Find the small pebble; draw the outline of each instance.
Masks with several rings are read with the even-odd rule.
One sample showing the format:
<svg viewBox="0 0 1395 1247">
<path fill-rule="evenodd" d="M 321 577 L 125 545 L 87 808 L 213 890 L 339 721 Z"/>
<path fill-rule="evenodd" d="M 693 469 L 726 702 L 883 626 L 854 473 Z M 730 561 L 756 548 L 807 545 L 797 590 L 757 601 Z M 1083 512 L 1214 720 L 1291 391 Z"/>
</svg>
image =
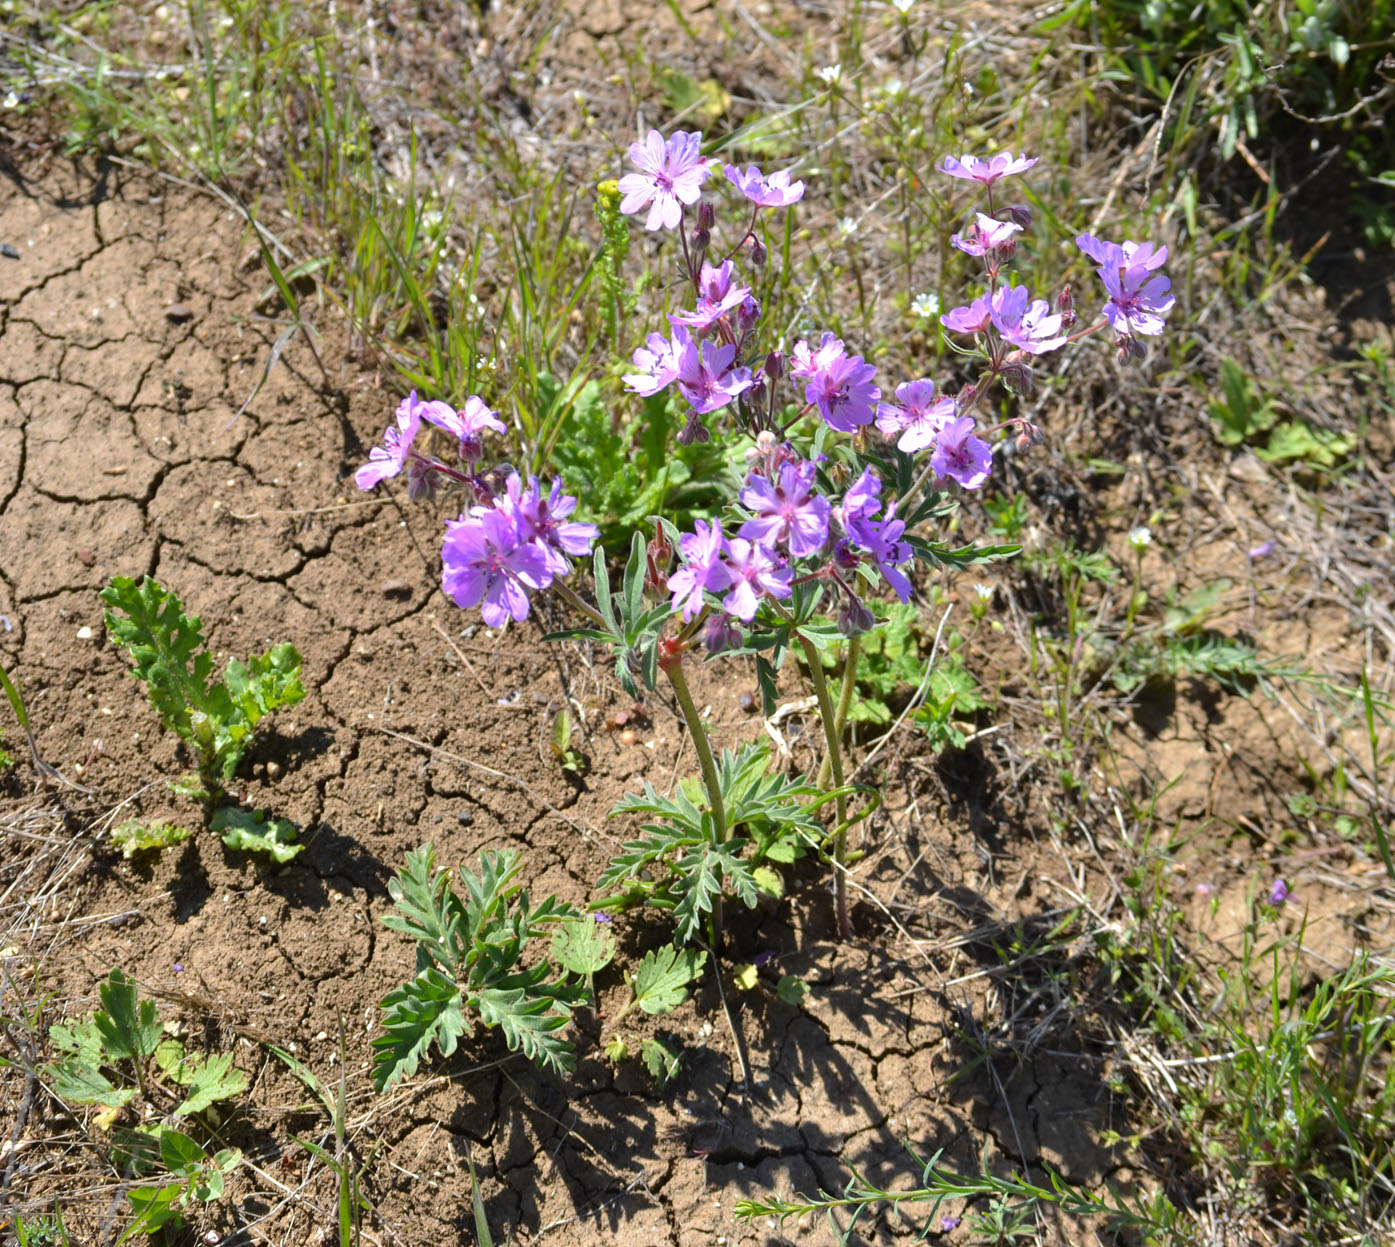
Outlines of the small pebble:
<svg viewBox="0 0 1395 1247">
<path fill-rule="evenodd" d="M 80 546 L 75 549 L 74 553 L 78 560 L 86 567 L 92 567 L 96 560 L 95 552 L 90 547 Z"/>
<path fill-rule="evenodd" d="M 412 596 L 413 589 L 410 583 L 400 580 L 387 580 L 381 586 L 381 592 L 385 597 L 407 599 Z"/>
<path fill-rule="evenodd" d="M 474 820 L 474 815 L 472 811 L 468 810 L 462 810 L 457 813 L 457 820 L 463 826 L 471 826 Z"/>
<path fill-rule="evenodd" d="M 181 323 L 191 320 L 194 314 L 192 309 L 186 304 L 182 302 L 175 302 L 166 309 L 165 315 L 168 320 L 177 323 Z"/>
<path fill-rule="evenodd" d="M 94 634 L 91 627 L 85 625 L 76 632 L 77 639 L 83 640 L 87 640 L 92 638 Z"/>
<path fill-rule="evenodd" d="M 20 254 L 18 250 L 10 243 L 4 243 L 0 245 L 0 255 L 12 260 L 20 260 Z"/>
<path fill-rule="evenodd" d="M 277 762 L 273 760 L 266 763 L 266 774 L 269 780 L 276 780 L 282 775 L 282 766 Z"/>
</svg>

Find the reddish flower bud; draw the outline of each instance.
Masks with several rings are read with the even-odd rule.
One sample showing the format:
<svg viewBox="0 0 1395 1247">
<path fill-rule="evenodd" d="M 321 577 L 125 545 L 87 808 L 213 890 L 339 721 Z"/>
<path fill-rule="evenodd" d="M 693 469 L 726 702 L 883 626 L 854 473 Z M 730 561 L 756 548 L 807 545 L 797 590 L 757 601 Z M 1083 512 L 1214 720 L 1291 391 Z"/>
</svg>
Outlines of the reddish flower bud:
<svg viewBox="0 0 1395 1247">
<path fill-rule="evenodd" d="M 1008 205 L 1006 212 L 1008 219 L 1019 226 L 1025 231 L 1030 230 L 1033 222 L 1033 209 L 1029 204 L 1021 203 Z"/>
<path fill-rule="evenodd" d="M 784 376 L 786 369 L 786 360 L 784 354 L 778 351 L 772 351 L 767 355 L 764 366 L 764 374 L 773 382 L 777 382 Z"/>
<path fill-rule="evenodd" d="M 750 258 L 752 265 L 758 268 L 765 265 L 767 258 L 767 250 L 760 240 L 753 238 L 750 253 Z"/>
<path fill-rule="evenodd" d="M 697 214 L 697 230 L 710 231 L 715 223 L 715 206 L 710 201 L 704 200 L 699 203 Z"/>
<path fill-rule="evenodd" d="M 667 592 L 667 576 L 673 553 L 673 549 L 663 530 L 659 529 L 651 540 L 647 543 L 646 554 L 646 588 L 657 596 Z"/>
</svg>

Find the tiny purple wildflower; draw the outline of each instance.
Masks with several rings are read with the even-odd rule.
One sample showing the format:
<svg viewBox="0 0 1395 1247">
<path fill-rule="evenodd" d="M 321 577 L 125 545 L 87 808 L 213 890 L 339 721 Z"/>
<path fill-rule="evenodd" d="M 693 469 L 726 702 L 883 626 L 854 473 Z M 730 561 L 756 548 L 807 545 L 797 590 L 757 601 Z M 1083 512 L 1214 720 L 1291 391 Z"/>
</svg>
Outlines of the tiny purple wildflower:
<svg viewBox="0 0 1395 1247">
<path fill-rule="evenodd" d="M 903 603 L 909 601 L 912 591 L 911 583 L 897 565 L 907 562 L 913 558 L 913 548 L 901 539 L 905 530 L 905 523 L 895 517 L 896 503 L 888 508 L 885 519 L 877 520 L 862 516 L 846 523 L 848 539 L 870 554 L 880 571 Z"/>
<path fill-rule="evenodd" d="M 699 336 L 709 333 L 724 316 L 743 305 L 751 293 L 749 287 L 732 286 L 733 263 L 728 259 L 718 266 L 703 263 L 699 278 L 697 306 L 695 311 L 681 311 L 671 315 L 670 320 L 675 326 L 680 323 L 688 327 L 691 332 Z"/>
<path fill-rule="evenodd" d="M 860 520 L 877 514 L 883 505 L 880 500 L 881 480 L 870 466 L 865 468 L 856 481 L 848 489 L 838 510 L 838 518 L 846 530 Z"/>
<path fill-rule="evenodd" d="M 519 474 L 511 473 L 506 484 L 506 493 L 496 502 L 511 518 L 521 541 L 532 543 L 544 553 L 550 576 L 567 576 L 572 569 L 567 555 L 580 557 L 588 554 L 600 531 L 597 525 L 567 520 L 577 505 L 577 498 L 562 494 L 562 480 L 554 479 L 547 495 L 543 495 L 537 476 L 530 477 L 527 489 L 523 488 Z"/>
<path fill-rule="evenodd" d="M 612 915 L 601 911 L 595 911 L 592 915 L 595 922 L 599 924 L 610 924 L 614 921 Z"/>
<path fill-rule="evenodd" d="M 646 347 L 638 348 L 633 354 L 633 362 L 638 372 L 623 377 L 629 391 L 648 397 L 659 392 L 677 380 L 687 354 L 694 349 L 690 331 L 683 325 L 674 325 L 669 338 L 657 332 L 648 335 Z"/>
<path fill-rule="evenodd" d="M 528 590 L 544 588 L 551 580 L 547 557 L 537 545 L 522 542 L 511 518 L 504 510 L 478 508 L 476 513 L 448 523 L 442 549 L 442 587 L 457 605 L 468 609 L 480 604 L 483 621 L 491 628 L 501 627 L 509 617 L 519 622 L 529 614 Z"/>
<path fill-rule="evenodd" d="M 943 396 L 936 400 L 934 382 L 928 378 L 902 383 L 896 390 L 897 403 L 880 403 L 876 421 L 878 429 L 889 438 L 899 435 L 896 448 L 906 453 L 914 453 L 933 444 L 940 429 L 956 415 L 957 407 L 953 396 Z"/>
<path fill-rule="evenodd" d="M 1175 298 L 1169 294 L 1170 281 L 1165 275 L 1155 272 L 1168 258 L 1168 247 L 1155 248 L 1153 244 L 1126 241 L 1121 245 L 1082 234 L 1075 240 L 1080 249 L 1101 266 L 1097 270 L 1110 297 L 1102 311 L 1118 334 L 1130 336 L 1160 334 L 1165 326 L 1165 318 L 1175 304 Z"/>
<path fill-rule="evenodd" d="M 728 570 L 732 577 L 733 589 L 723 600 L 723 607 L 733 616 L 748 623 L 754 618 L 760 596 L 787 598 L 792 594 L 791 582 L 793 573 L 788 567 L 781 566 L 774 552 L 762 544 L 737 537 L 728 542 Z"/>
<path fill-rule="evenodd" d="M 787 543 L 791 556 L 800 558 L 819 553 L 827 541 L 831 506 L 827 499 L 813 492 L 817 467 L 811 460 L 795 463 L 782 463 L 773 482 L 760 475 L 751 475 L 739 495 L 740 502 L 753 513 L 753 518 L 745 522 L 738 531 L 740 536 L 759 543 Z"/>
<path fill-rule="evenodd" d="M 743 643 L 743 636 L 732 617 L 724 612 L 716 612 L 711 615 L 703 626 L 701 635 L 705 646 L 712 656 L 740 648 Z"/>
<path fill-rule="evenodd" d="M 992 307 L 989 294 L 984 294 L 966 307 L 958 307 L 941 316 L 941 323 L 952 332 L 963 334 L 973 334 L 985 331 L 992 320 Z"/>
<path fill-rule="evenodd" d="M 761 207 L 786 207 L 799 200 L 804 192 L 804 181 L 790 182 L 790 171 L 778 171 L 765 178 L 757 166 L 752 166 L 744 171 L 728 163 L 724 168 L 725 175 L 747 200 Z"/>
<path fill-rule="evenodd" d="M 1030 301 L 1030 295 L 1025 286 L 1009 287 L 1003 286 L 993 293 L 991 301 L 993 323 L 1005 339 L 1022 350 L 1035 355 L 1058 349 L 1068 339 L 1060 332 L 1062 316 L 1058 313 L 1052 313 L 1049 302 L 1042 300 Z"/>
<path fill-rule="evenodd" d="M 950 1216 L 945 1216 L 941 1218 L 942 1232 L 947 1233 L 951 1232 L 959 1226 L 962 1218 Z"/>
<path fill-rule="evenodd" d="M 1291 897 L 1291 892 L 1284 879 L 1278 878 L 1272 886 L 1268 898 L 1269 905 L 1277 907 L 1286 902 Z"/>
<path fill-rule="evenodd" d="M 941 430 L 937 438 L 936 449 L 931 458 L 931 467 L 940 478 L 955 479 L 965 489 L 976 489 L 983 485 L 991 474 L 992 462 L 991 448 L 985 442 L 973 435 L 975 427 L 973 417 L 963 416 L 948 422 Z"/>
<path fill-rule="evenodd" d="M 733 580 L 731 572 L 722 559 L 726 546 L 720 520 L 714 520 L 710 526 L 704 520 L 695 520 L 695 533 L 682 535 L 680 546 L 685 565 L 666 578 L 668 591 L 673 594 L 672 605 L 673 610 L 682 609 L 684 621 L 689 621 L 702 609 L 704 591 L 716 592 L 729 587 Z"/>
<path fill-rule="evenodd" d="M 422 406 L 414 389 L 399 405 L 395 414 L 396 427 L 389 425 L 384 433 L 383 446 L 374 446 L 370 451 L 369 462 L 355 471 L 355 484 L 361 490 L 368 490 L 384 479 L 395 476 L 402 470 L 420 426 Z"/>
<path fill-rule="evenodd" d="M 939 171 L 953 177 L 977 181 L 986 187 L 1003 177 L 1024 172 L 1032 167 L 1040 158 L 1023 156 L 1014 157 L 1009 153 L 998 153 L 986 161 L 978 156 L 966 154 L 958 158 L 946 155 L 935 167 Z"/>
<path fill-rule="evenodd" d="M 487 430 L 503 434 L 508 430 L 495 411 L 491 410 L 478 396 L 467 396 L 465 407 L 457 411 L 447 403 L 437 400 L 423 404 L 421 414 L 425 420 L 459 438 L 461 458 L 470 462 L 476 462 L 483 454 L 482 433 Z"/>
<path fill-rule="evenodd" d="M 645 225 L 648 230 L 674 230 L 681 221 L 683 205 L 698 202 L 701 186 L 711 171 L 700 152 L 701 132 L 676 131 L 667 141 L 658 130 L 650 130 L 644 141 L 630 145 L 628 156 L 642 172 L 627 174 L 619 179 L 618 188 L 623 196 L 619 211 L 633 215 L 648 205 L 649 211 Z"/>
<path fill-rule="evenodd" d="M 789 372 L 792 378 L 806 382 L 827 369 L 831 364 L 845 356 L 844 344 L 830 332 L 825 331 L 818 348 L 811 348 L 807 340 L 800 340 L 790 352 L 789 361 Z"/>
<path fill-rule="evenodd" d="M 1274 540 L 1268 540 L 1249 549 L 1248 554 L 1248 558 L 1253 561 L 1261 559 L 1269 555 L 1274 550 Z"/>
<path fill-rule="evenodd" d="M 877 370 L 861 357 L 846 355 L 838 342 L 838 353 L 808 379 L 805 392 L 806 400 L 817 407 L 826 423 L 834 430 L 849 433 L 872 422 L 875 417 L 881 391 L 872 383 Z M 829 345 L 827 335 L 817 354 L 822 357 Z"/>
<path fill-rule="evenodd" d="M 974 225 L 967 229 L 964 235 L 955 234 L 951 236 L 951 244 L 970 256 L 981 257 L 1010 243 L 1014 234 L 1022 231 L 1022 226 L 1010 221 L 999 221 L 982 213 L 977 213 Z"/>
<path fill-rule="evenodd" d="M 731 366 L 737 350 L 736 344 L 715 345 L 709 341 L 701 351 L 695 346 L 683 353 L 676 385 L 680 392 L 698 414 L 707 414 L 729 404 L 738 395 L 756 383 L 750 368 Z"/>
</svg>

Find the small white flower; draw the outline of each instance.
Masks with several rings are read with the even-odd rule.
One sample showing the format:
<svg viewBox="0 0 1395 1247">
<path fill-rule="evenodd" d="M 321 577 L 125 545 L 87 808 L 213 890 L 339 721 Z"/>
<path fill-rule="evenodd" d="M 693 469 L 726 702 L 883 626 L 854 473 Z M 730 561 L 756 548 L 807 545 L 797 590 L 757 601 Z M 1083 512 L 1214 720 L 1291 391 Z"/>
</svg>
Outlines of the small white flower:
<svg viewBox="0 0 1395 1247">
<path fill-rule="evenodd" d="M 11 90 L 6 95 L 3 102 L 3 106 L 8 109 L 16 107 L 20 101 L 15 91 Z"/>
<path fill-rule="evenodd" d="M 857 222 L 851 216 L 844 216 L 837 221 L 837 228 L 840 236 L 844 238 L 850 237 L 857 231 Z"/>
<path fill-rule="evenodd" d="M 900 14 L 905 15 L 913 5 L 916 0 L 891 0 L 892 5 Z"/>
<path fill-rule="evenodd" d="M 975 583 L 973 587 L 976 594 L 980 600 L 986 602 L 991 600 L 995 591 L 992 586 L 981 583 Z"/>
<path fill-rule="evenodd" d="M 842 76 L 842 70 L 840 62 L 822 67 L 816 71 L 816 75 L 826 84 L 831 86 L 840 81 Z"/>
<path fill-rule="evenodd" d="M 911 304 L 910 309 L 916 317 L 928 319 L 939 313 L 941 306 L 938 296 L 932 293 L 923 292 L 916 295 Z"/>
<path fill-rule="evenodd" d="M 895 98 L 903 94 L 905 90 L 904 83 L 898 78 L 893 78 L 888 80 L 883 86 L 883 91 L 889 98 Z"/>
<path fill-rule="evenodd" d="M 1151 544 L 1151 532 L 1147 526 L 1139 526 L 1130 530 L 1128 534 L 1128 542 L 1136 551 L 1141 551 Z"/>
</svg>

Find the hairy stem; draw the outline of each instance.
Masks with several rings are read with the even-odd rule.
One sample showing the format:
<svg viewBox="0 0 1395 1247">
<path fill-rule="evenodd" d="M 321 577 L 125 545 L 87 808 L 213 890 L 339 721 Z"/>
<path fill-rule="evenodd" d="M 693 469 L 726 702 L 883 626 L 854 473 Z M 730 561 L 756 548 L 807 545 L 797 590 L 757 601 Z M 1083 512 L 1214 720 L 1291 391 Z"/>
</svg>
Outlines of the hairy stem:
<svg viewBox="0 0 1395 1247">
<path fill-rule="evenodd" d="M 846 825 L 847 819 L 846 798 L 843 793 L 844 777 L 841 743 L 840 717 L 834 706 L 823 671 L 820 653 L 810 640 L 801 635 L 800 640 L 808 663 L 823 726 L 827 750 L 825 760 L 838 793 L 835 799 L 838 830 L 834 839 L 834 888 L 835 910 L 840 938 L 846 940 L 852 937 L 846 885 Z M 845 692 L 849 685 L 845 674 Z M 850 648 L 849 660 L 855 657 Z"/>
</svg>

